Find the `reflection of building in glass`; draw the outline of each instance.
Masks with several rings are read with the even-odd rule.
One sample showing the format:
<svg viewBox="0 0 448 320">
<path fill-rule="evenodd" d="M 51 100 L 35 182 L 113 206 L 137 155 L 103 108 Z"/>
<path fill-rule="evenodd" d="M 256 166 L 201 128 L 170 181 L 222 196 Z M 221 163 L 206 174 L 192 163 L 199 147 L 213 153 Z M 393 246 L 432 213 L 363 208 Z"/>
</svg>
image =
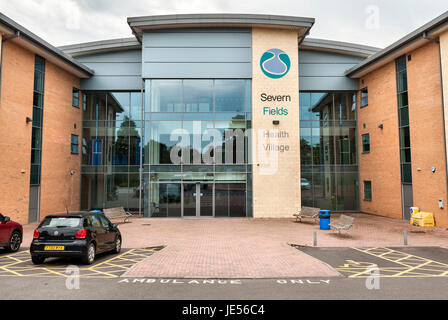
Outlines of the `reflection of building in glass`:
<svg viewBox="0 0 448 320">
<path fill-rule="evenodd" d="M 250 190 L 250 166 L 247 153 L 247 139 L 244 135 L 245 130 L 250 128 L 251 111 L 250 80 L 147 80 L 146 84 L 145 127 L 145 160 L 150 175 L 144 175 L 145 195 L 143 199 L 145 216 L 163 217 L 188 216 L 245 217 L 251 213 Z M 215 141 L 212 134 L 216 134 L 219 139 Z"/>
<path fill-rule="evenodd" d="M 309 188 L 302 187 L 302 203 L 306 205 L 342 211 L 354 211 L 359 210 L 357 153 L 356 140 L 356 107 L 356 101 L 354 92 L 332 93 L 328 92 L 316 93 L 301 92 L 300 97 L 301 123 L 301 150 L 302 176 L 313 186 Z"/>
<path fill-rule="evenodd" d="M 141 92 L 90 92 L 86 95 L 87 99 L 86 107 L 83 113 L 84 118 L 83 143 L 86 147 L 83 153 L 82 198 L 82 208 L 99 208 L 121 206 L 134 210 L 139 210 L 140 189 L 139 184 L 139 170 L 142 156 L 141 151 L 142 130 L 141 115 Z"/>
</svg>

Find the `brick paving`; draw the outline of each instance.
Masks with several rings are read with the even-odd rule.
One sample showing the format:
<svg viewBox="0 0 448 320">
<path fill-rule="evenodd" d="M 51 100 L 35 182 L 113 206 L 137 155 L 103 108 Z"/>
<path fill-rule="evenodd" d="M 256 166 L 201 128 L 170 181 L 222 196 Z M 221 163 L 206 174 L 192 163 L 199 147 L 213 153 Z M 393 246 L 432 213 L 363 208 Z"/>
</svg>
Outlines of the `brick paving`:
<svg viewBox="0 0 448 320">
<path fill-rule="evenodd" d="M 355 226 L 348 235 L 338 235 L 332 232 L 319 230 L 319 226 L 311 223 L 295 223 L 293 219 L 131 219 L 132 223 L 119 225 L 123 236 L 123 248 L 140 248 L 166 245 L 166 248 L 134 266 L 124 275 L 132 277 L 191 278 L 278 278 L 323 277 L 338 276 L 338 273 L 324 263 L 309 256 L 289 246 L 288 243 L 306 246 L 313 246 L 313 232 L 317 231 L 318 247 L 395 247 L 403 245 L 403 230 L 408 231 L 409 246 L 448 246 L 448 230 L 439 228 L 420 228 L 410 226 L 407 222 L 362 214 L 352 214 L 355 218 Z M 35 225 L 26 225 L 25 231 L 24 247 L 29 245 Z"/>
</svg>

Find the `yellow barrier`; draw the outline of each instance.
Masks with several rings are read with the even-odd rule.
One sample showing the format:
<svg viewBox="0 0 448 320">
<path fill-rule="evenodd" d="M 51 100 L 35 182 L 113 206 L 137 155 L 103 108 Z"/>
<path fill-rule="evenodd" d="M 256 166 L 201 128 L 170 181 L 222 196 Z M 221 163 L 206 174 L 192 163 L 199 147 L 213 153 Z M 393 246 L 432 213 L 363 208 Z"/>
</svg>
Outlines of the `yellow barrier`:
<svg viewBox="0 0 448 320">
<path fill-rule="evenodd" d="M 435 226 L 434 215 L 433 213 L 423 212 L 418 212 L 411 215 L 411 225 L 423 227 L 431 227 Z"/>
</svg>

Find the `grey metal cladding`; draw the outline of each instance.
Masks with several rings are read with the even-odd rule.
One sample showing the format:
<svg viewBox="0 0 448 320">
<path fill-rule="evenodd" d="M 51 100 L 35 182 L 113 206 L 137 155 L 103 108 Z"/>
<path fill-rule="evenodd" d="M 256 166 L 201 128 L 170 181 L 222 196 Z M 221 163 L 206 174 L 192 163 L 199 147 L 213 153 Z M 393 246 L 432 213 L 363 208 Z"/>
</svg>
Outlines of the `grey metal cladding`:
<svg viewBox="0 0 448 320">
<path fill-rule="evenodd" d="M 135 50 L 120 51 L 77 56 L 76 59 L 95 71 L 95 75 L 89 79 L 81 80 L 81 90 L 141 90 L 141 60 L 142 58 L 141 49 Z"/>
<path fill-rule="evenodd" d="M 182 29 L 155 31 L 147 31 L 143 33 L 143 55 L 142 74 L 143 78 L 252 78 L 252 68 L 251 29 Z"/>
<path fill-rule="evenodd" d="M 318 91 L 359 90 L 359 84 L 357 80 L 347 78 L 345 75 L 346 70 L 358 64 L 364 58 L 356 56 L 340 54 L 328 52 L 323 52 L 308 50 L 299 50 L 299 71 L 300 79 L 299 83 L 301 91 Z"/>
<path fill-rule="evenodd" d="M 81 81 L 81 90 L 122 90 L 137 91 L 141 90 L 141 78 L 138 76 L 94 76 L 93 78 L 87 79 Z"/>
<path fill-rule="evenodd" d="M 143 56 L 143 61 L 150 63 L 169 63 L 175 61 L 179 63 L 202 63 L 200 62 L 209 63 L 213 62 L 217 63 L 221 62 L 250 63 L 251 59 L 251 48 L 207 48 L 207 54 L 204 54 L 204 48 L 189 48 L 183 47 L 180 55 L 178 50 L 167 50 L 167 48 L 150 48 L 150 50 L 145 50 Z"/>
</svg>

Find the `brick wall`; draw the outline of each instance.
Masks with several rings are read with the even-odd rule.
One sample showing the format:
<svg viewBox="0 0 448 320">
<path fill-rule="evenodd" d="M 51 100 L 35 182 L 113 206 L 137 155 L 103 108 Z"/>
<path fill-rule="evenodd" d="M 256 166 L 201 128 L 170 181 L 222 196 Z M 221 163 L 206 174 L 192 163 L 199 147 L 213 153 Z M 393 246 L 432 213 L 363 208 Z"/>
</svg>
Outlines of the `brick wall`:
<svg viewBox="0 0 448 320">
<path fill-rule="evenodd" d="M 360 184 L 361 200 L 360 207 L 362 212 L 370 213 L 400 219 L 402 219 L 399 145 L 398 132 L 398 118 L 396 84 L 395 63 L 392 62 L 363 77 L 364 83 L 360 82 L 360 88 L 368 87 L 369 102 L 368 106 L 358 109 L 359 155 Z M 362 154 L 362 134 L 370 134 L 370 153 Z M 364 200 L 364 181 L 372 181 L 372 201 Z M 384 128 L 380 129 L 379 124 L 383 124 Z"/>
<path fill-rule="evenodd" d="M 79 88 L 80 83 L 79 79 L 51 63 L 47 61 L 46 65 L 42 145 L 43 146 L 42 157 L 41 202 L 41 209 L 40 214 L 41 218 L 48 214 L 65 211 L 68 206 L 69 210 L 79 210 L 80 202 L 80 174 L 82 127 L 82 105 L 78 108 L 72 106 L 72 93 L 73 87 Z M 79 155 L 71 155 L 71 134 L 79 135 Z M 76 171 L 74 175 L 69 174 L 71 170 Z"/>
<path fill-rule="evenodd" d="M 10 41 L 6 41 L 3 48 L 3 55 L 0 110 L 0 175 L 2 182 L 0 186 L 0 212 L 23 224 L 28 223 L 32 123 L 26 123 L 26 117 L 32 118 L 35 54 Z M 42 172 L 41 183 L 40 214 L 41 218 L 49 213 L 65 211 L 67 205 L 72 210 L 78 210 L 80 201 L 80 155 L 70 155 L 70 134 L 77 134 L 81 144 L 82 110 L 72 107 L 72 87 L 79 87 L 79 79 L 46 60 L 42 146 Z M 70 176 L 70 170 L 76 170 L 75 176 Z M 77 129 L 73 129 L 76 122 Z"/>
<path fill-rule="evenodd" d="M 1 179 L 0 190 L 0 212 L 21 223 L 26 223 L 28 218 L 31 147 L 31 139 L 32 123 L 26 123 L 26 117 L 32 118 L 34 66 L 34 54 L 17 45 L 12 41 L 6 41 L 3 47 L 2 79 L 1 84 L 0 123 L 0 175 Z"/>
<path fill-rule="evenodd" d="M 410 53 L 412 61 L 407 61 L 409 97 L 409 106 L 412 164 L 414 206 L 418 207 L 423 211 L 435 213 L 436 225 L 443 227 L 448 227 L 447 209 L 439 209 L 438 200 L 442 199 L 446 202 L 446 181 L 445 148 L 443 115 L 440 74 L 439 46 L 435 43 L 429 41 L 426 45 Z M 436 167 L 436 173 L 432 172 L 432 167 Z"/>
<path fill-rule="evenodd" d="M 447 31 L 440 35 L 440 52 L 441 60 L 442 74 L 443 88 L 444 110 L 445 135 L 445 145 L 446 151 L 448 148 L 448 31 Z M 448 206 L 448 198 L 445 198 L 445 207 Z M 448 223 L 445 224 L 448 225 Z"/>
<path fill-rule="evenodd" d="M 360 83 L 360 88 L 368 86 L 369 96 L 369 105 L 358 110 L 360 175 L 361 203 L 361 211 L 399 219 L 402 219 L 402 206 L 398 119 L 395 62 L 393 61 L 363 77 L 364 84 Z M 414 205 L 425 211 L 434 213 L 436 218 L 436 224 L 441 227 L 448 227 L 448 222 L 446 209 L 438 209 L 438 199 L 447 199 L 445 156 L 445 147 L 439 61 L 439 53 L 437 43 L 429 43 L 409 53 L 412 60 L 407 62 L 411 145 Z M 367 154 L 362 154 L 361 135 L 370 133 L 371 151 Z M 363 180 L 372 181 L 372 201 L 363 200 L 364 191 Z M 432 167 L 436 167 L 436 173 L 431 172 Z M 381 124 L 385 127 L 381 130 L 377 127 Z"/>
</svg>

